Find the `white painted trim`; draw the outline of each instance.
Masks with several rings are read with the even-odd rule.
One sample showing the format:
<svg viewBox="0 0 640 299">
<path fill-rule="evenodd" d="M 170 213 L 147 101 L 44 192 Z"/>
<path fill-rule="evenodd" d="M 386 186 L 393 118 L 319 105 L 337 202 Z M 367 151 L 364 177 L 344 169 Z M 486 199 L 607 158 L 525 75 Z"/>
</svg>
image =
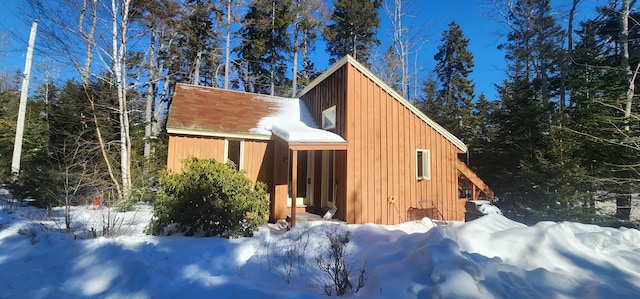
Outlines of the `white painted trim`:
<svg viewBox="0 0 640 299">
<path fill-rule="evenodd" d="M 240 170 L 244 170 L 244 162 L 245 158 L 244 147 L 245 140 L 240 140 L 240 154 L 239 168 Z"/>
<path fill-rule="evenodd" d="M 416 178 L 419 180 L 430 180 L 431 178 L 431 161 L 430 150 L 426 149 L 416 149 L 415 153 L 416 161 Z M 422 165 L 423 167 L 422 172 L 422 176 L 419 175 L 420 171 L 419 167 L 418 153 L 422 153 Z"/>
<path fill-rule="evenodd" d="M 297 95 L 297 98 L 300 98 L 343 66 L 348 63 L 352 64 L 357 70 L 361 72 L 397 100 L 438 132 L 462 151 L 466 153 L 468 149 L 466 145 L 459 139 L 427 116 L 392 88 L 385 83 L 379 78 L 356 60 L 349 55 L 347 55 L 337 62 L 326 71 L 314 80 Z"/>
<path fill-rule="evenodd" d="M 234 139 L 264 140 L 271 140 L 273 136 L 269 135 L 243 134 L 241 133 L 229 133 L 219 132 L 205 131 L 182 129 L 177 129 L 167 128 L 167 133 L 170 134 L 189 135 L 193 135 L 211 137 L 229 138 Z"/>
</svg>

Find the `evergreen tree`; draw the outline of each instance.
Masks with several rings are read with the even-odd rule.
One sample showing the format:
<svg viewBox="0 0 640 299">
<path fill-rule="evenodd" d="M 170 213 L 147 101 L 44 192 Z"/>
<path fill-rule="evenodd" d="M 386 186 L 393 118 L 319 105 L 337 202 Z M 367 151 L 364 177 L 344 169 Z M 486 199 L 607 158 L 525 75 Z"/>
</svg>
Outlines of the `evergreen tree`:
<svg viewBox="0 0 640 299">
<path fill-rule="evenodd" d="M 401 83 L 399 74 L 400 68 L 400 62 L 398 59 L 392 46 L 390 46 L 384 54 L 382 60 L 377 65 L 373 67 L 374 72 L 378 74 L 385 83 L 396 90 L 396 91 L 400 92 Z"/>
<path fill-rule="evenodd" d="M 548 195 L 552 192 L 557 178 L 548 176 L 563 176 L 550 171 L 567 162 L 560 159 L 568 155 L 554 155 L 555 147 L 565 141 L 552 134 L 552 125 L 559 123 L 560 119 L 554 119 L 555 104 L 553 100 L 559 93 L 559 69 L 564 55 L 561 47 L 564 33 L 551 12 L 549 1 L 518 0 L 505 14 L 510 30 L 507 36 L 507 42 L 498 47 L 504 51 L 508 64 L 507 78 L 498 89 L 500 98 L 498 108 L 492 115 L 496 127 L 493 145 L 500 157 L 488 163 L 494 163 L 497 171 L 494 175 L 494 190 L 508 201 L 515 204 L 542 209 L 550 207 L 553 203 Z"/>
<path fill-rule="evenodd" d="M 26 108 L 22 151 L 20 160 L 21 170 L 16 181 L 12 182 L 9 187 L 13 196 L 18 199 L 23 199 L 30 198 L 35 200 L 35 204 L 39 206 L 50 206 L 49 198 L 51 193 L 51 182 L 56 178 L 49 172 L 48 153 L 47 145 L 49 137 L 47 120 L 47 110 L 48 102 L 54 98 L 56 93 L 55 87 L 51 84 L 45 84 L 37 89 L 34 96 L 29 98 Z"/>
<path fill-rule="evenodd" d="M 183 52 L 181 56 L 184 57 L 185 75 L 188 79 L 186 82 L 197 85 L 216 86 L 215 80 L 219 79 L 215 77 L 217 68 L 220 62 L 221 53 L 219 43 L 220 36 L 215 28 L 215 24 L 213 18 L 221 14 L 211 2 L 207 0 L 189 0 L 187 3 L 187 18 L 182 24 L 180 31 L 179 49 Z"/>
<path fill-rule="evenodd" d="M 448 130 L 466 142 L 470 142 L 472 101 L 474 97 L 474 85 L 468 77 L 471 72 L 474 65 L 472 53 L 467 50 L 469 39 L 465 38 L 458 24 L 454 22 L 450 22 L 449 29 L 443 32 L 441 41 L 442 43 L 438 48 L 438 52 L 433 56 L 437 63 L 435 67 L 434 72 L 437 76 L 439 83 L 436 99 L 442 107 L 442 114 L 437 116 L 435 120 Z"/>
<path fill-rule="evenodd" d="M 11 167 L 14 141 L 15 139 L 15 132 L 20 94 L 17 81 L 21 77 L 21 73 L 16 73 L 14 77 L 8 74 L 0 74 L 0 179 L 5 181 L 11 176 Z"/>
<path fill-rule="evenodd" d="M 289 79 L 286 78 L 287 67 L 286 69 L 287 55 L 292 51 L 289 37 L 287 31 L 293 20 L 293 16 L 291 12 L 291 0 L 254 0 L 243 20 L 243 26 L 239 32 L 242 40 L 240 45 L 235 49 L 238 53 L 239 58 L 237 64 L 242 65 L 243 72 L 240 76 L 245 91 L 265 94 L 278 95 L 287 94 Z"/>
<path fill-rule="evenodd" d="M 599 16 L 580 24 L 581 28 L 578 32 L 579 41 L 573 54 L 574 58 L 569 75 L 568 84 L 573 105 L 569 109 L 570 122 L 567 130 L 574 133 L 580 144 L 578 152 L 583 166 L 587 170 L 586 177 L 597 190 L 618 194 L 618 206 L 629 206 L 630 194 L 640 192 L 640 178 L 637 167 L 640 163 L 638 141 L 640 137 L 638 130 L 640 124 L 637 117 L 638 103 L 632 103 L 631 117 L 626 116 L 627 94 L 629 90 L 628 72 L 623 65 L 622 45 L 627 39 L 629 50 L 628 65 L 637 66 L 640 58 L 638 54 L 640 30 L 637 26 L 631 26 L 627 38 L 622 38 L 621 20 L 624 9 L 616 8 L 612 2 L 611 6 L 598 8 Z M 628 20 L 637 20 L 640 15 L 636 12 L 631 12 Z M 620 216 L 628 220 L 628 214 Z"/>
<path fill-rule="evenodd" d="M 376 32 L 380 25 L 380 19 L 378 10 L 382 4 L 382 0 L 335 0 L 333 4 L 334 11 L 330 19 L 330 24 L 326 27 L 323 35 L 327 43 L 327 51 L 330 56 L 330 62 L 333 63 L 346 55 L 350 55 L 362 63 L 368 65 L 369 57 L 374 44 L 379 46 L 380 42 L 376 37 Z"/>
<path fill-rule="evenodd" d="M 438 101 L 437 96 L 437 90 L 438 84 L 432 72 L 426 79 L 422 87 L 422 91 L 424 95 L 418 102 L 418 106 L 421 110 L 424 113 L 432 119 L 438 121 L 444 118 L 445 111 L 443 105 Z"/>
</svg>

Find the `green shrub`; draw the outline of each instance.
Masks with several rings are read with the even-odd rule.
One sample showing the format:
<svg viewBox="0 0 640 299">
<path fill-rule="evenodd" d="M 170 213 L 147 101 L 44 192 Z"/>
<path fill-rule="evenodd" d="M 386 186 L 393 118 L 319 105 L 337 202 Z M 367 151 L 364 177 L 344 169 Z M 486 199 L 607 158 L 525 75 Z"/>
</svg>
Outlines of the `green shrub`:
<svg viewBox="0 0 640 299">
<path fill-rule="evenodd" d="M 185 232 L 187 236 L 202 233 L 206 236 L 217 236 L 230 238 L 242 236 L 251 236 L 258 226 L 264 223 L 269 207 L 266 197 L 266 185 L 260 182 L 254 185 L 244 172 L 235 170 L 233 163 L 224 164 L 211 159 L 200 159 L 192 157 L 183 160 L 183 168 L 181 173 L 166 172 L 159 180 L 161 189 L 158 193 L 153 208 L 154 218 L 148 232 L 156 235 L 163 234 L 169 234 L 176 231 Z"/>
</svg>

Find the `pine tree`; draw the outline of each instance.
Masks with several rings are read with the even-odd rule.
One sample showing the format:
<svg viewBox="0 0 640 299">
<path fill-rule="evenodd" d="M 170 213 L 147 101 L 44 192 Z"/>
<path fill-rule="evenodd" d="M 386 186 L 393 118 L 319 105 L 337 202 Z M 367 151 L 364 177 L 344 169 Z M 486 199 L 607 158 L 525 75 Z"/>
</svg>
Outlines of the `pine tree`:
<svg viewBox="0 0 640 299">
<path fill-rule="evenodd" d="M 578 33 L 579 40 L 576 47 L 568 81 L 573 104 L 569 112 L 571 119 L 568 130 L 574 133 L 580 144 L 579 155 L 584 166 L 588 171 L 586 175 L 597 189 L 619 195 L 618 206 L 628 206 L 630 194 L 640 192 L 640 178 L 638 171 L 640 147 L 637 146 L 640 135 L 637 130 L 640 126 L 637 116 L 638 103 L 629 102 L 629 93 L 637 83 L 630 85 L 629 76 L 630 65 L 637 66 L 640 58 L 638 54 L 640 31 L 636 26 L 629 27 L 628 36 L 624 37 L 622 24 L 625 8 L 616 8 L 613 3 L 609 6 L 598 8 L 599 16 L 581 23 L 581 29 Z M 626 40 L 629 56 L 625 58 L 624 51 L 620 51 Z M 627 17 L 631 20 L 637 20 L 640 14 L 632 12 Z M 628 219 L 628 215 L 624 214 L 620 217 Z"/>
<path fill-rule="evenodd" d="M 287 31 L 293 20 L 293 15 L 291 11 L 291 0 L 254 0 L 243 20 L 243 26 L 239 32 L 242 40 L 240 45 L 236 48 L 239 58 L 237 63 L 242 65 L 243 72 L 240 76 L 243 83 L 245 91 L 275 95 L 289 94 L 289 80 L 285 75 L 287 70 L 286 66 L 287 56 L 292 51 L 289 37 Z"/>
<path fill-rule="evenodd" d="M 21 166 L 22 170 L 18 176 L 17 180 L 13 182 L 9 185 L 12 195 L 18 199 L 23 199 L 28 198 L 35 199 L 35 204 L 41 207 L 50 206 L 48 198 L 52 189 L 50 183 L 56 179 L 49 171 L 48 150 L 47 146 L 49 139 L 47 117 L 47 110 L 48 102 L 55 97 L 56 91 L 54 84 L 45 84 L 37 88 L 33 96 L 29 98 L 26 109 L 25 122 L 25 127 L 21 159 Z"/>
<path fill-rule="evenodd" d="M 11 167 L 17 115 L 17 114 L 20 95 L 19 84 L 13 82 L 18 82 L 21 77 L 21 73 L 16 73 L 13 78 L 8 74 L 0 74 L 0 179 L 6 180 L 11 175 L 10 171 Z"/>
<path fill-rule="evenodd" d="M 333 4 L 334 11 L 330 19 L 330 24 L 326 27 L 323 35 L 327 43 L 327 51 L 330 56 L 330 62 L 333 63 L 346 55 L 350 55 L 362 63 L 368 65 L 369 58 L 373 45 L 379 45 L 380 41 L 376 37 L 376 32 L 380 25 L 380 19 L 378 10 L 382 4 L 382 0 L 335 0 Z"/>
<path fill-rule="evenodd" d="M 221 53 L 219 43 L 220 37 L 217 30 L 215 30 L 215 24 L 212 18 L 222 14 L 209 0 L 188 0 L 187 5 L 189 10 L 187 18 L 183 24 L 180 46 L 185 55 L 185 63 L 187 67 L 189 83 L 197 85 L 214 86 L 218 86 L 214 81 L 219 78 L 215 78 L 217 67 L 220 63 Z"/>
<path fill-rule="evenodd" d="M 438 52 L 433 56 L 437 63 L 434 70 L 439 82 L 438 91 L 436 98 L 442 106 L 444 113 L 435 119 L 447 129 L 467 142 L 470 141 L 471 119 L 472 101 L 474 97 L 474 85 L 468 77 L 471 72 L 474 65 L 472 53 L 467 50 L 469 39 L 465 38 L 458 24 L 454 22 L 450 22 L 449 29 L 443 32 L 441 41 L 442 43 L 438 48 Z"/>
<path fill-rule="evenodd" d="M 519 0 L 504 13 L 507 23 L 510 27 L 506 42 L 498 47 L 504 51 L 508 64 L 507 78 L 499 88 L 499 108 L 492 116 L 496 124 L 495 138 L 493 143 L 500 156 L 496 166 L 499 170 L 496 174 L 498 185 L 494 186 L 498 193 L 508 194 L 512 202 L 531 204 L 545 204 L 546 180 L 540 159 L 551 147 L 550 133 L 555 104 L 552 100 L 558 93 L 558 75 L 562 57 L 556 53 L 563 53 L 560 46 L 564 34 L 551 12 L 549 1 Z"/>
</svg>

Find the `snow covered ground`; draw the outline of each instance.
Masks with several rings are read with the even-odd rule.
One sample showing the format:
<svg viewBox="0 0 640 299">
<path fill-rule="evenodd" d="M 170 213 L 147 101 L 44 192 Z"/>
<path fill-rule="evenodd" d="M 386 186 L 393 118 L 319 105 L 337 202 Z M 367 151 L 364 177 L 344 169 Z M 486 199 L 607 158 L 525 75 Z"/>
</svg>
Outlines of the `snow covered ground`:
<svg viewBox="0 0 640 299">
<path fill-rule="evenodd" d="M 11 207 L 0 201 L 0 298 L 325 298 L 323 287 L 327 281 L 327 274 L 318 269 L 318 257 L 327 251 L 327 234 L 350 234 L 347 261 L 356 279 L 358 270 L 365 269 L 366 280 L 363 288 L 353 296 L 364 298 L 637 298 L 640 293 L 640 232 L 633 229 L 614 229 L 576 223 L 543 222 L 529 227 L 498 215 L 489 215 L 468 223 L 453 223 L 435 228 L 428 218 L 395 226 L 365 225 L 346 225 L 333 222 L 303 222 L 290 231 L 284 232 L 265 226 L 252 238 L 228 240 L 216 238 L 193 238 L 180 236 L 158 237 L 145 235 L 143 231 L 151 216 L 149 206 L 138 206 L 135 212 L 117 213 L 83 206 L 72 209 L 74 234 L 63 232 L 62 208 L 46 212 L 30 207 Z M 98 235 L 104 226 L 120 236 L 89 238 L 94 230 Z"/>
</svg>

